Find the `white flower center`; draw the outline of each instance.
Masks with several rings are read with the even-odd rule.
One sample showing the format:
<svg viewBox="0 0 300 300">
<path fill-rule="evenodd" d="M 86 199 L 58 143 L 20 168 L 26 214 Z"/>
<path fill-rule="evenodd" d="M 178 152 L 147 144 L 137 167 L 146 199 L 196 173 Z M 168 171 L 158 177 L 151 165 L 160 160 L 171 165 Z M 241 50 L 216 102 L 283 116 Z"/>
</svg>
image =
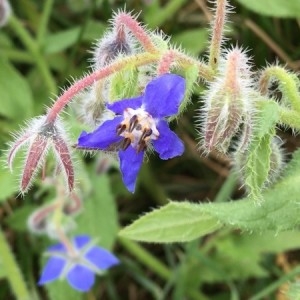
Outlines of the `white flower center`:
<svg viewBox="0 0 300 300">
<path fill-rule="evenodd" d="M 146 150 L 148 144 L 150 140 L 155 140 L 159 137 L 159 133 L 156 127 L 156 123 L 152 116 L 142 108 L 134 109 L 128 108 L 123 112 L 124 120 L 117 126 L 117 135 L 124 137 L 122 145 L 123 150 L 127 149 L 130 144 L 135 148 L 138 152 Z"/>
</svg>

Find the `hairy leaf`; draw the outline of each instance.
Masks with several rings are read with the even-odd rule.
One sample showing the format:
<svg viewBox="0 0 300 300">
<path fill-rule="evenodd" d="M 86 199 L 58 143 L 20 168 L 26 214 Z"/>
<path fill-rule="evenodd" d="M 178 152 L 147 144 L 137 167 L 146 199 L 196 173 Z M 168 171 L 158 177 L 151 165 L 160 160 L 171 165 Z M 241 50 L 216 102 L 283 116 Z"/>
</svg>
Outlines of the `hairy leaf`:
<svg viewBox="0 0 300 300">
<path fill-rule="evenodd" d="M 221 227 L 221 224 L 213 217 L 207 213 L 201 213 L 198 208 L 202 205 L 192 205 L 189 203 L 184 203 L 170 202 L 169 204 L 159 209 L 153 211 L 145 215 L 129 226 L 123 229 L 119 234 L 127 238 L 147 242 L 158 242 L 162 243 L 179 242 L 183 242 L 192 240 L 198 237 L 209 233 Z"/>
<path fill-rule="evenodd" d="M 272 150 L 271 146 L 275 133 L 275 126 L 279 116 L 278 107 L 275 103 L 271 102 L 263 102 L 256 117 L 256 122 L 251 143 L 244 159 L 243 155 L 240 159 L 242 162 L 240 167 L 244 176 L 244 182 L 250 194 L 256 201 L 260 201 L 262 190 L 268 182 L 269 174 L 271 170 L 271 158 Z"/>
<path fill-rule="evenodd" d="M 270 230 L 274 232 L 278 232 L 297 228 L 300 224 L 299 216 L 300 212 L 299 198 L 300 190 L 300 175 L 299 171 L 300 167 L 300 151 L 297 151 L 294 156 L 281 180 L 270 189 L 262 192 L 262 200 L 259 205 L 250 195 L 242 200 L 223 203 L 216 203 L 198 204 L 186 202 L 171 202 L 167 205 L 159 209 L 153 211 L 143 216 L 127 227 L 120 231 L 119 235 L 135 240 L 150 242 L 179 242 L 192 240 L 212 232 L 223 226 L 247 231 L 260 233 L 264 231 Z"/>
</svg>

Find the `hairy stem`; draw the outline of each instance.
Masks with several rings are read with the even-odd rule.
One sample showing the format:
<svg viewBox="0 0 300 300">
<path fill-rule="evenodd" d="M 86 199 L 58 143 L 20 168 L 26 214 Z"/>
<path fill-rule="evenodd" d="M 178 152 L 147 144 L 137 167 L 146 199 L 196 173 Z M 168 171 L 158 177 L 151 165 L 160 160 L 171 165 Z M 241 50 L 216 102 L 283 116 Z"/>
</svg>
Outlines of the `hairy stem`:
<svg viewBox="0 0 300 300">
<path fill-rule="evenodd" d="M 99 80 L 109 76 L 119 71 L 128 65 L 132 65 L 137 66 L 144 65 L 158 60 L 160 55 L 156 55 L 147 53 L 143 53 L 137 55 L 131 56 L 117 60 L 111 64 L 107 66 L 88 75 L 75 83 L 64 92 L 56 101 L 48 113 L 47 116 L 46 122 L 53 123 L 56 119 L 59 114 L 64 108 L 72 99 L 75 95 L 81 91 L 94 83 Z"/>
<path fill-rule="evenodd" d="M 263 70 L 260 77 L 259 82 L 259 86 L 260 90 L 263 95 L 267 95 L 269 86 L 275 78 L 278 82 L 280 91 L 282 92 L 284 99 L 282 100 L 289 102 L 292 108 L 298 112 L 300 112 L 300 102 L 299 87 L 300 83 L 299 80 L 295 74 L 289 72 L 283 68 L 279 66 L 271 66 Z"/>
<path fill-rule="evenodd" d="M 213 22 L 212 34 L 211 39 L 209 51 L 209 66 L 215 71 L 217 68 L 219 62 L 219 58 L 221 53 L 221 48 L 223 40 L 224 29 L 226 17 L 226 12 L 227 0 L 217 0 L 216 3 L 216 11 Z"/>
<path fill-rule="evenodd" d="M 136 38 L 141 44 L 144 48 L 147 51 L 151 53 L 155 53 L 159 51 L 152 41 L 150 37 L 144 29 L 139 23 L 128 14 L 124 13 L 119 13 L 116 17 L 115 21 L 117 29 L 117 30 L 125 25 L 133 34 Z"/>
</svg>

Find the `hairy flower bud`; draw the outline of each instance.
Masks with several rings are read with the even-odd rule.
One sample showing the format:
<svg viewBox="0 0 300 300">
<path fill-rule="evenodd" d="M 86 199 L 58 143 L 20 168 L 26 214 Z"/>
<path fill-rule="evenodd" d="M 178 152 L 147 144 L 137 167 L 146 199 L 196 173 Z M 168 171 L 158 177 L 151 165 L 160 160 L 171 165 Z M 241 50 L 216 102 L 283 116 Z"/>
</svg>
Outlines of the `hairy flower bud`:
<svg viewBox="0 0 300 300">
<path fill-rule="evenodd" d="M 28 146 L 25 163 L 21 177 L 21 181 L 20 188 L 21 192 L 26 192 L 31 184 L 40 167 L 43 165 L 47 152 L 51 149 L 55 155 L 58 164 L 58 168 L 65 177 L 69 191 L 72 191 L 74 187 L 74 170 L 69 146 L 66 140 L 66 135 L 64 131 L 63 126 L 60 121 L 56 121 L 56 123 L 47 123 L 45 115 L 42 117 L 33 119 L 21 134 L 17 135 L 15 142 L 12 144 L 8 154 L 8 164 L 11 170 L 14 158 L 18 150 L 23 147 Z"/>
<path fill-rule="evenodd" d="M 102 68 L 113 61 L 118 55 L 129 55 L 134 52 L 134 48 L 133 41 L 131 37 L 124 26 L 120 26 L 117 28 L 113 28 L 112 31 L 108 32 L 104 37 L 100 39 L 96 45 L 94 52 L 93 61 L 93 67 L 96 71 Z"/>
<path fill-rule="evenodd" d="M 251 74 L 249 64 L 249 60 L 244 52 L 240 49 L 234 48 L 225 53 L 222 58 L 216 79 L 210 84 L 209 88 L 204 95 L 204 106 L 200 112 L 201 130 L 203 137 L 203 151 L 207 153 L 213 150 L 223 153 L 226 153 L 233 138 L 237 132 L 241 124 L 247 119 L 252 112 L 252 100 L 249 88 L 252 86 Z"/>
<path fill-rule="evenodd" d="M 0 0 L 0 27 L 1 27 L 5 26 L 8 21 L 9 17 L 11 13 L 11 8 L 9 2 L 6 0 Z"/>
</svg>

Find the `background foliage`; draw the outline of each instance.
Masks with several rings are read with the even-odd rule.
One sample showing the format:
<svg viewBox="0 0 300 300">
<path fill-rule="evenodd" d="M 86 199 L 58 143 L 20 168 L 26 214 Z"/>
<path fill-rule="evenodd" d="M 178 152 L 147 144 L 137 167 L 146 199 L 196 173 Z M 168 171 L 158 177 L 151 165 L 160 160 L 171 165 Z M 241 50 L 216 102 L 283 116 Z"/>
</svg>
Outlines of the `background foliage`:
<svg viewBox="0 0 300 300">
<path fill-rule="evenodd" d="M 122 259 L 122 264 L 99 279 L 92 291 L 85 295 L 73 291 L 63 282 L 54 283 L 40 289 L 36 284 L 43 261 L 40 255 L 51 241 L 30 234 L 25 226 L 27 218 L 33 210 L 54 197 L 54 191 L 45 190 L 40 180 L 24 198 L 18 196 L 17 171 L 12 175 L 2 165 L 0 171 L 0 219 L 1 225 L 25 279 L 32 299 L 205 299 L 298 299 L 300 292 L 297 283 L 288 291 L 286 283 L 299 275 L 299 234 L 297 230 L 277 233 L 269 213 L 277 214 L 275 207 L 281 205 L 288 211 L 293 207 L 294 215 L 285 214 L 283 209 L 276 218 L 282 220 L 281 226 L 292 219 L 297 223 L 299 208 L 297 196 L 293 198 L 286 194 L 283 182 L 274 193 L 281 194 L 286 201 L 258 207 L 246 200 L 243 207 L 231 208 L 231 218 L 226 212 L 227 200 L 242 198 L 245 192 L 234 175 L 230 175 L 230 158 L 217 156 L 201 157 L 197 151 L 197 135 L 194 125 L 194 111 L 201 105 L 198 100 L 203 87 L 199 86 L 193 97 L 193 103 L 178 122 L 171 125 L 185 142 L 186 150 L 184 156 L 170 161 L 160 161 L 153 155 L 148 163 L 143 166 L 136 193 L 132 196 L 124 188 L 117 170 L 113 165 L 106 174 L 97 175 L 99 164 L 98 156 L 87 160 L 78 154 L 78 164 L 82 166 L 79 180 L 85 195 L 84 213 L 77 217 L 77 233 L 87 233 L 100 239 L 99 243 L 108 248 L 114 247 L 114 251 Z M 15 15 L 7 26 L 0 31 L 0 150 L 1 158 L 5 156 L 6 143 L 11 140 L 10 134 L 29 118 L 41 114 L 57 93 L 74 78 L 78 78 L 89 70 L 90 51 L 94 41 L 102 35 L 114 10 L 124 8 L 124 1 L 71 0 L 65 1 L 42 0 L 12 1 Z M 276 59 L 295 71 L 299 70 L 300 45 L 299 40 L 299 0 L 243 1 L 239 0 L 230 2 L 236 7 L 236 14 L 232 14 L 228 36 L 232 42 L 247 47 L 257 70 Z M 204 55 L 208 37 L 208 22 L 212 14 L 203 0 L 193 1 L 176 0 L 166 1 L 146 1 L 126 1 L 126 10 L 140 12 L 139 19 L 154 29 L 158 27 L 172 37 L 172 41 L 195 56 Z M 219 211 L 209 210 L 209 206 L 198 207 L 190 217 L 191 223 L 199 229 L 205 222 L 206 233 L 219 229 L 214 233 L 188 243 L 160 245 L 140 244 L 116 236 L 119 228 L 128 225 L 140 215 L 150 211 L 154 226 L 159 225 L 160 217 L 153 209 L 168 203 L 168 199 L 188 200 L 196 202 L 221 202 Z M 192 240 L 191 224 L 177 224 L 177 216 L 184 213 L 184 205 L 170 203 L 164 209 L 169 212 L 170 219 L 182 234 L 182 241 Z M 223 228 L 217 220 L 233 225 L 239 221 L 249 222 L 257 232 L 266 216 L 270 216 L 268 231 L 261 233 L 254 233 Z M 10 275 L 5 267 L 5 259 L 0 257 L 0 299 L 14 299 L 8 281 Z M 284 141 L 288 161 L 299 144 L 299 138 L 288 131 L 279 130 L 279 134 Z M 298 165 L 294 164 L 286 172 L 287 180 L 292 180 L 296 188 L 299 184 Z M 73 124 L 72 133 L 74 140 L 80 131 L 71 108 L 65 117 Z M 161 234 L 161 242 L 172 242 L 172 236 L 166 231 Z M 243 212 L 253 209 L 253 220 L 243 219 Z M 148 230 L 157 232 L 156 226 Z"/>
</svg>

